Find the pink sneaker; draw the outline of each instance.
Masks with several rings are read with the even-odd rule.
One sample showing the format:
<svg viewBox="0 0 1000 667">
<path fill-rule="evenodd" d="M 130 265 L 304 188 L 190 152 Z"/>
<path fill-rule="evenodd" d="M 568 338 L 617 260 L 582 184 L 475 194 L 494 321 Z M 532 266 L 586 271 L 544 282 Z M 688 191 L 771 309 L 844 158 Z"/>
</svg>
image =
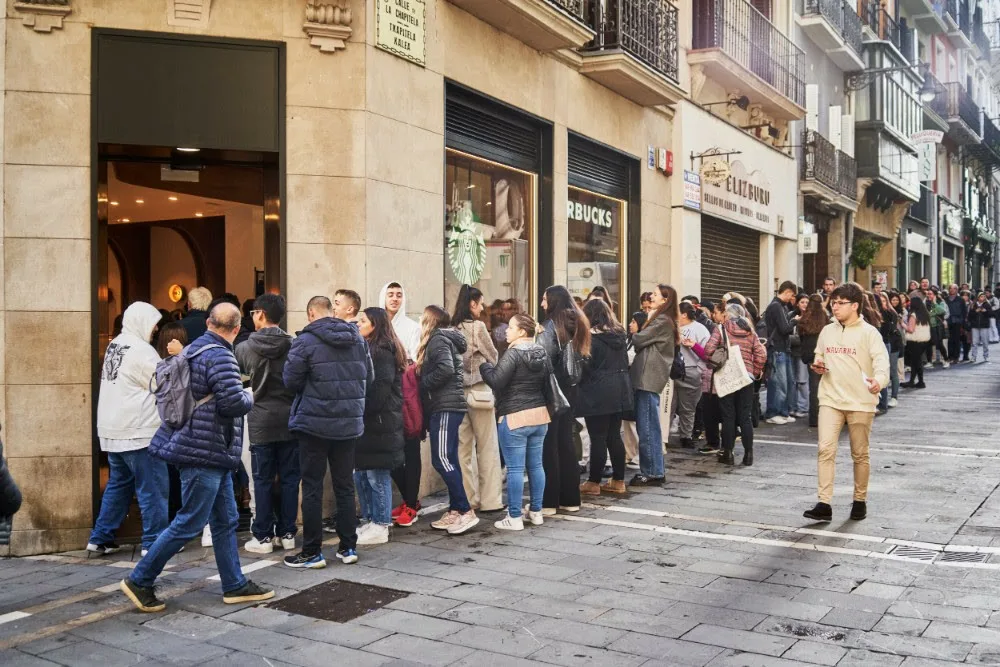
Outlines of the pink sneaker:
<svg viewBox="0 0 1000 667">
<path fill-rule="evenodd" d="M 464 514 L 458 514 L 458 518 L 447 528 L 448 534 L 455 535 L 461 534 L 472 528 L 478 524 L 479 520 L 475 513 L 475 511 L 470 509 L 471 510 Z"/>
<path fill-rule="evenodd" d="M 431 528 L 442 530 L 449 530 L 450 528 L 462 515 L 455 511 L 448 511 L 437 520 L 431 523 Z"/>
</svg>

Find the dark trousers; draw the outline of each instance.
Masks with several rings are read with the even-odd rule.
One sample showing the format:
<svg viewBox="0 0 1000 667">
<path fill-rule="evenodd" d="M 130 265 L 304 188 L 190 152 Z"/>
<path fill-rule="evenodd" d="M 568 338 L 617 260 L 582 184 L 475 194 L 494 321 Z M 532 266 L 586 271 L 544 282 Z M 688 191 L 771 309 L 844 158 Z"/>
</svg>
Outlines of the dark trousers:
<svg viewBox="0 0 1000 667">
<path fill-rule="evenodd" d="M 573 442 L 573 425 L 575 421 L 570 412 L 566 411 L 552 420 L 547 431 L 543 445 L 543 465 L 546 481 L 542 507 L 555 509 L 561 506 L 579 506 L 581 501 L 579 492 L 580 476 L 579 466 Z"/>
<path fill-rule="evenodd" d="M 297 441 L 290 440 L 270 443 L 250 444 L 252 474 L 255 493 L 255 515 L 251 530 L 254 536 L 259 540 L 275 536 L 282 537 L 289 534 L 294 536 L 297 532 L 296 524 L 300 476 L 300 455 Z M 272 494 L 276 474 L 280 481 L 280 492 L 276 517 Z"/>
<path fill-rule="evenodd" d="M 809 427 L 818 427 L 819 402 L 818 393 L 821 377 L 821 375 L 815 372 L 810 367 L 809 372 L 809 388 L 810 392 L 809 403 Z"/>
<path fill-rule="evenodd" d="M 741 434 L 741 439 L 745 452 L 753 449 L 753 434 L 752 409 L 755 398 L 753 385 L 751 384 L 735 392 L 720 398 L 720 403 L 722 419 L 722 446 L 725 451 L 730 452 L 734 449 L 736 427 L 739 426 Z"/>
<path fill-rule="evenodd" d="M 355 508 L 355 490 L 353 476 L 356 439 L 338 440 L 319 438 L 310 435 L 302 434 L 299 439 L 300 468 L 302 476 L 303 553 L 314 554 L 321 552 L 323 535 L 322 518 L 323 483 L 328 462 L 337 506 L 336 517 L 336 531 L 340 541 L 339 549 L 355 549 L 357 540 L 357 520 Z"/>
<path fill-rule="evenodd" d="M 703 394 L 699 404 L 699 409 L 703 411 L 703 416 L 706 441 L 707 445 L 716 447 L 720 446 L 721 409 L 719 397 L 711 392 L 707 392 Z"/>
<path fill-rule="evenodd" d="M 935 347 L 937 350 L 942 360 L 948 359 L 948 353 L 944 346 L 945 334 L 945 328 L 942 323 L 931 328 L 931 345 L 927 346 L 926 357 L 928 363 L 932 363 Z"/>
<path fill-rule="evenodd" d="M 949 340 L 948 349 L 949 359 L 953 362 L 958 361 L 962 345 L 962 325 L 959 323 L 948 323 Z"/>
<path fill-rule="evenodd" d="M 697 440 L 706 429 L 704 413 L 704 404 L 705 394 L 702 394 L 696 407 L 693 425 L 692 435 L 692 439 Z"/>
<path fill-rule="evenodd" d="M 927 342 L 922 342 L 908 341 L 905 346 L 905 363 L 911 367 L 911 373 L 909 383 L 923 383 L 923 364 L 925 351 L 930 344 Z"/>
<path fill-rule="evenodd" d="M 404 465 L 392 471 L 391 475 L 393 480 L 396 484 L 404 503 L 411 508 L 416 509 L 418 498 L 420 482 L 422 471 L 421 450 L 421 439 L 404 439 Z"/>
<path fill-rule="evenodd" d="M 625 476 L 625 446 L 621 435 L 622 417 L 622 413 L 584 417 L 590 437 L 590 472 L 589 481 L 600 484 L 605 466 L 609 453 L 613 470 L 612 479 L 623 481 Z"/>
</svg>

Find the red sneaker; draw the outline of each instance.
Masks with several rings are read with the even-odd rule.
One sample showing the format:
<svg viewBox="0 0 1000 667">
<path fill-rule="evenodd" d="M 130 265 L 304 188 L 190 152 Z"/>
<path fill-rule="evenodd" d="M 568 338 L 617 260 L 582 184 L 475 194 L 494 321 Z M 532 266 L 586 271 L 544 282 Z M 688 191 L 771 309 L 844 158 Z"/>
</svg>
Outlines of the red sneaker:
<svg viewBox="0 0 1000 667">
<path fill-rule="evenodd" d="M 399 516 L 395 517 L 394 520 L 397 525 L 403 527 L 407 527 L 413 525 L 418 519 L 417 511 L 409 507 L 404 505 L 403 509 Z"/>
<path fill-rule="evenodd" d="M 406 503 L 404 502 L 392 509 L 391 514 L 391 518 L 395 520 L 403 511 L 406 507 Z"/>
</svg>

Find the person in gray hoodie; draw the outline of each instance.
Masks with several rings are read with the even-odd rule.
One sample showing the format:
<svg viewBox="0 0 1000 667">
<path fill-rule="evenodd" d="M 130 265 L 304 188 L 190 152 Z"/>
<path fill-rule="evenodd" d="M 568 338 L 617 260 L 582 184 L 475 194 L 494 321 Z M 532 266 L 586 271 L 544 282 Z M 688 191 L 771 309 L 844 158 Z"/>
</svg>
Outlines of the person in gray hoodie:
<svg viewBox="0 0 1000 667">
<path fill-rule="evenodd" d="M 254 405 L 247 417 L 249 434 L 252 474 L 255 491 L 256 511 L 251 528 L 252 538 L 244 544 L 247 551 L 264 554 L 272 552 L 275 546 L 289 550 L 295 547 L 296 524 L 300 475 L 298 443 L 288 429 L 289 417 L 295 394 L 284 386 L 282 374 L 293 338 L 277 324 L 285 317 L 286 305 L 283 296 L 264 293 L 255 300 L 251 314 L 255 330 L 247 340 L 237 346 L 235 351 L 242 373 L 248 376 L 254 396 Z M 272 508 L 272 488 L 276 473 L 280 480 L 279 507 Z"/>
</svg>

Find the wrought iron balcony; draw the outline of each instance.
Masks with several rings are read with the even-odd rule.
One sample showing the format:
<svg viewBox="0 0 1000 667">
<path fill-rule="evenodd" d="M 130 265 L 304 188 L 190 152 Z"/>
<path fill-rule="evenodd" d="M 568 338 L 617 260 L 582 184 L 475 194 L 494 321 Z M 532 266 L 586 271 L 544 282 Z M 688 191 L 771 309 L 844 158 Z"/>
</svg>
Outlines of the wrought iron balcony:
<svg viewBox="0 0 1000 667">
<path fill-rule="evenodd" d="M 971 48 L 972 44 L 971 37 L 969 4 L 967 0 L 946 0 L 945 13 L 945 20 L 948 36 L 955 48 Z"/>
<path fill-rule="evenodd" d="M 869 0 L 861 6 L 859 12 L 862 22 L 878 39 L 889 42 L 902 52 L 900 30 L 899 26 L 889 13 L 884 10 L 878 0 Z"/>
<path fill-rule="evenodd" d="M 674 104 L 684 96 L 679 84 L 678 8 L 667 0 L 605 0 L 588 2 L 587 22 L 594 30 L 594 38 L 580 50 L 583 60 L 580 72 L 642 105 Z"/>
<path fill-rule="evenodd" d="M 593 38 L 593 33 L 585 21 L 585 0 L 488 0 L 449 0 L 454 4 L 483 21 L 509 34 L 535 49 L 545 52 L 583 46 Z"/>
<path fill-rule="evenodd" d="M 804 118 L 805 93 L 803 52 L 746 0 L 693 0 L 694 29 L 693 34 L 693 50 L 688 54 L 689 65 L 705 67 L 707 74 L 729 89 L 742 89 L 755 94 L 755 103 L 761 103 L 767 113 L 788 120 Z"/>
<path fill-rule="evenodd" d="M 982 142 L 967 146 L 967 152 L 987 166 L 1000 166 L 1000 131 L 992 120 L 984 115 L 982 121 Z"/>
<path fill-rule="evenodd" d="M 805 0 L 804 14 L 801 18 L 801 26 L 808 36 L 829 55 L 838 67 L 846 71 L 852 71 L 864 68 L 864 61 L 861 57 L 863 45 L 861 20 L 854 6 L 845 0 Z"/>
<path fill-rule="evenodd" d="M 857 200 L 857 164 L 854 158 L 848 155 L 839 149 L 837 152 L 837 164 L 838 192 L 852 200 Z"/>
<path fill-rule="evenodd" d="M 987 61 L 991 60 L 991 46 L 989 38 L 984 31 L 983 14 L 982 8 L 978 7 L 975 11 L 973 19 L 973 28 L 972 39 L 974 44 L 980 55 L 979 57 Z"/>
<path fill-rule="evenodd" d="M 981 111 L 961 84 L 953 82 L 944 84 L 947 94 L 947 118 L 950 126 L 949 135 L 957 143 L 963 145 L 978 143 L 982 136 Z"/>
<path fill-rule="evenodd" d="M 803 135 L 804 157 L 802 165 L 802 180 L 815 180 L 833 190 L 839 190 L 839 185 L 837 173 L 837 150 L 832 143 L 815 130 L 806 130 Z"/>
<path fill-rule="evenodd" d="M 948 97 L 946 89 L 931 72 L 929 67 L 925 67 L 922 71 L 924 77 L 937 93 L 932 101 L 924 103 L 925 117 L 928 110 L 938 117 L 933 120 L 933 125 L 938 127 L 928 128 L 926 120 L 924 129 L 946 129 L 939 120 L 947 124 L 947 120 L 949 116 L 948 109 Z"/>
<path fill-rule="evenodd" d="M 835 148 L 831 142 L 815 130 L 804 130 L 803 135 L 803 157 L 800 189 L 804 194 L 844 209 L 857 210 L 857 166 L 855 160 L 842 151 Z"/>
</svg>

